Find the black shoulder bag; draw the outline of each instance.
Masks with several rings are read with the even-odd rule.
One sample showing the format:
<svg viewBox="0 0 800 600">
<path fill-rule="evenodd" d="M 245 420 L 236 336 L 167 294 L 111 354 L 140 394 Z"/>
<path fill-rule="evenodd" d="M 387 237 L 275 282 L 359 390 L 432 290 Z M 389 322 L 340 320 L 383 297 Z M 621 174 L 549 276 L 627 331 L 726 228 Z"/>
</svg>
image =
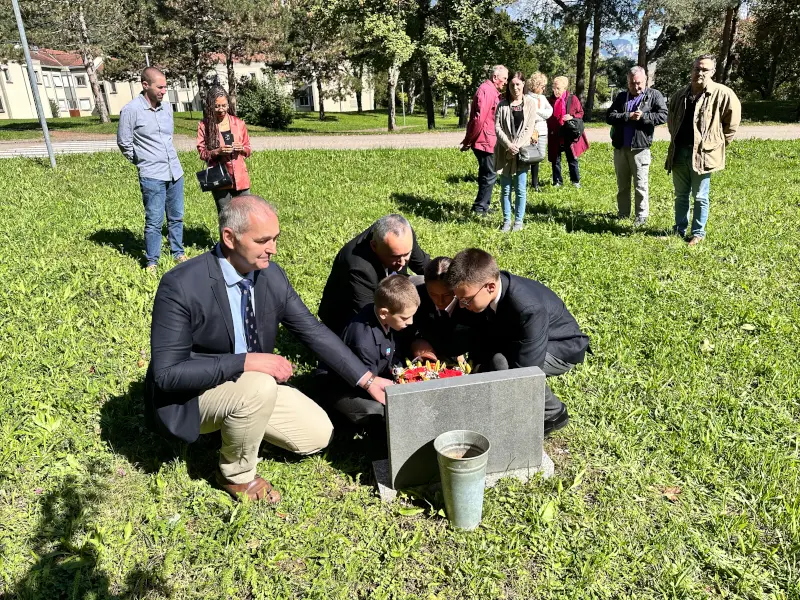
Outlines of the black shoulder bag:
<svg viewBox="0 0 800 600">
<path fill-rule="evenodd" d="M 562 127 L 565 140 L 571 143 L 576 141 L 584 134 L 585 125 L 583 119 L 573 117 L 570 121 L 565 121 Z M 567 114 L 571 114 L 571 102 L 575 95 L 570 94 L 567 99 Z"/>
</svg>

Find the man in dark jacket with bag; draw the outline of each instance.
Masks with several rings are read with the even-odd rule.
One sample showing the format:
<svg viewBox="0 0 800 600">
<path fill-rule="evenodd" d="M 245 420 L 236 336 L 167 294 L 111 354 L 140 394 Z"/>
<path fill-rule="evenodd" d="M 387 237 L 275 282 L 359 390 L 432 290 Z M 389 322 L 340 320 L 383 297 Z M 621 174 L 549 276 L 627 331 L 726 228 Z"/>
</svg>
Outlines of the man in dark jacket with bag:
<svg viewBox="0 0 800 600">
<path fill-rule="evenodd" d="M 631 213 L 631 183 L 633 179 L 635 190 L 635 213 L 634 228 L 644 225 L 649 215 L 649 167 L 651 163 L 651 148 L 655 126 L 666 123 L 668 111 L 665 99 L 659 91 L 646 87 L 647 77 L 645 70 L 639 66 L 634 66 L 628 73 L 628 90 L 617 95 L 614 101 L 607 111 L 606 122 L 612 126 L 612 144 L 614 148 L 614 165 L 618 184 L 617 201 L 619 218 L 628 218 Z"/>
</svg>

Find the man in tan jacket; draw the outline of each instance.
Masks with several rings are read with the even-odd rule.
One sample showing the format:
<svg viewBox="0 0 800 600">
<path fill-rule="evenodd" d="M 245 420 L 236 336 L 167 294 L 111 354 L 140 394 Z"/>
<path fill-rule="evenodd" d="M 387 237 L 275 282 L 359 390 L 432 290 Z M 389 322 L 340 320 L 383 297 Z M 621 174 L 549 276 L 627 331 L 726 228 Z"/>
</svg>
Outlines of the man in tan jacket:
<svg viewBox="0 0 800 600">
<path fill-rule="evenodd" d="M 675 222 L 673 233 L 685 236 L 689 223 L 690 195 L 694 195 L 694 210 L 689 245 L 693 246 L 703 241 L 709 208 L 709 190 L 711 173 L 725 169 L 726 147 L 733 139 L 740 122 L 741 108 L 739 100 L 731 89 L 712 80 L 716 67 L 715 58 L 711 55 L 702 55 L 695 60 L 690 85 L 676 93 L 670 100 L 667 125 L 672 137 L 665 167 L 672 175 L 675 192 Z"/>
</svg>

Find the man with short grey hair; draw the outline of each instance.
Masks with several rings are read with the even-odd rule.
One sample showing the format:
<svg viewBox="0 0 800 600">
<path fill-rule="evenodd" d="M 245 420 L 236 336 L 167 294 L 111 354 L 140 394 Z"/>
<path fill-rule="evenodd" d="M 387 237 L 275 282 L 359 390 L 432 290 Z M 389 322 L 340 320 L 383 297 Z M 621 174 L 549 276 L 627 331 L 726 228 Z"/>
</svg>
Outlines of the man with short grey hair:
<svg viewBox="0 0 800 600">
<path fill-rule="evenodd" d="M 694 246 L 702 242 L 706 234 L 705 228 L 709 211 L 709 196 L 711 173 L 725 169 L 726 148 L 733 140 L 741 119 L 741 104 L 734 92 L 728 87 L 713 81 L 717 62 L 713 55 L 702 55 L 694 61 L 690 84 L 673 95 L 670 100 L 667 123 L 671 136 L 671 140 L 665 167 L 672 175 L 675 192 L 675 223 L 672 233 L 685 237 L 689 226 L 690 195 L 694 195 L 694 208 L 688 244 Z"/>
<path fill-rule="evenodd" d="M 324 289 L 318 312 L 320 320 L 336 334 L 340 334 L 351 319 L 360 312 L 363 307 L 373 302 L 374 293 L 381 280 L 394 273 L 408 275 L 408 269 L 421 276 L 431 257 L 419 247 L 414 231 L 406 219 L 399 214 L 391 214 L 381 218 L 349 242 L 337 253 Z"/>
<path fill-rule="evenodd" d="M 168 237 L 172 253 L 177 262 L 185 261 L 183 242 L 184 186 L 183 171 L 173 144 L 173 116 L 171 104 L 163 101 L 167 88 L 166 78 L 160 70 L 154 67 L 148 67 L 141 74 L 142 93 L 127 104 L 121 110 L 116 143 L 126 159 L 137 167 L 145 214 L 144 231 L 146 270 L 155 274 L 160 256 L 162 241 L 161 229 L 166 211 L 168 227 Z"/>
<path fill-rule="evenodd" d="M 329 444 L 333 427 L 325 412 L 312 400 L 293 387 L 283 384 L 293 375 L 293 366 L 286 358 L 274 353 L 277 332 L 280 324 L 317 355 L 349 385 L 362 387 L 376 402 L 385 403 L 384 388 L 392 383 L 371 373 L 338 337 L 313 316 L 294 290 L 282 268 L 270 261 L 276 253 L 280 228 L 275 208 L 258 196 L 246 195 L 234 198 L 220 213 L 220 243 L 212 250 L 170 270 L 160 281 L 154 304 L 151 329 L 151 360 L 145 380 L 145 404 L 148 423 L 167 436 L 192 443 L 202 434 L 221 430 L 222 443 L 216 477 L 217 484 L 232 496 L 277 503 L 281 496 L 257 471 L 259 445 L 263 440 L 301 456 L 318 452 Z"/>
<path fill-rule="evenodd" d="M 461 143 L 461 151 L 472 150 L 478 162 L 478 192 L 472 208 L 473 213 L 477 216 L 486 216 L 489 212 L 493 188 L 497 178 L 494 163 L 494 153 L 496 141 L 495 124 L 496 110 L 508 80 L 508 69 L 502 65 L 495 65 L 492 69 L 490 77 L 481 84 L 477 90 L 472 101 L 469 119 L 466 130 L 465 136 Z"/>
<path fill-rule="evenodd" d="M 647 74 L 642 67 L 636 66 L 629 70 L 627 81 L 628 87 L 627 91 L 619 93 L 607 111 L 606 122 L 612 126 L 612 144 L 614 148 L 614 164 L 618 187 L 617 198 L 618 218 L 628 218 L 631 213 L 631 186 L 632 180 L 635 188 L 635 211 L 634 228 L 644 225 L 649 215 L 649 168 L 651 161 L 651 148 L 655 127 L 667 122 L 667 108 L 665 99 L 659 91 L 647 87 Z"/>
</svg>

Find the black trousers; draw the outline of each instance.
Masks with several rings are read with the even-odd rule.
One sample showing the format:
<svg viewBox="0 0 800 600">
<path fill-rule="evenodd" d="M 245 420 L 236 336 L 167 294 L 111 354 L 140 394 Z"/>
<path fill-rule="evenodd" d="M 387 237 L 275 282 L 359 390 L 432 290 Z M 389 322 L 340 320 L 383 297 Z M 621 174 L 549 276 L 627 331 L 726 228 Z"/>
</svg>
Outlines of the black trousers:
<svg viewBox="0 0 800 600">
<path fill-rule="evenodd" d="M 495 169 L 494 156 L 494 152 L 486 152 L 473 148 L 473 152 L 477 159 L 479 168 L 478 171 L 478 192 L 472 208 L 475 213 L 486 213 L 490 206 L 492 195 L 493 187 L 497 179 L 497 175 Z"/>
<path fill-rule="evenodd" d="M 563 184 L 561 160 L 561 156 L 562 152 L 566 155 L 571 183 L 580 183 L 580 177 L 578 160 L 574 155 L 570 146 L 566 145 L 560 149 L 555 161 L 552 162 L 553 184 Z"/>
<path fill-rule="evenodd" d="M 309 395 L 328 412 L 335 411 L 343 416 L 354 425 L 361 426 L 382 422 L 385 418 L 384 405 L 376 401 L 365 391 L 360 388 L 348 386 L 341 378 L 331 372 L 324 374 L 319 374 L 314 377 L 313 392 Z"/>
</svg>

